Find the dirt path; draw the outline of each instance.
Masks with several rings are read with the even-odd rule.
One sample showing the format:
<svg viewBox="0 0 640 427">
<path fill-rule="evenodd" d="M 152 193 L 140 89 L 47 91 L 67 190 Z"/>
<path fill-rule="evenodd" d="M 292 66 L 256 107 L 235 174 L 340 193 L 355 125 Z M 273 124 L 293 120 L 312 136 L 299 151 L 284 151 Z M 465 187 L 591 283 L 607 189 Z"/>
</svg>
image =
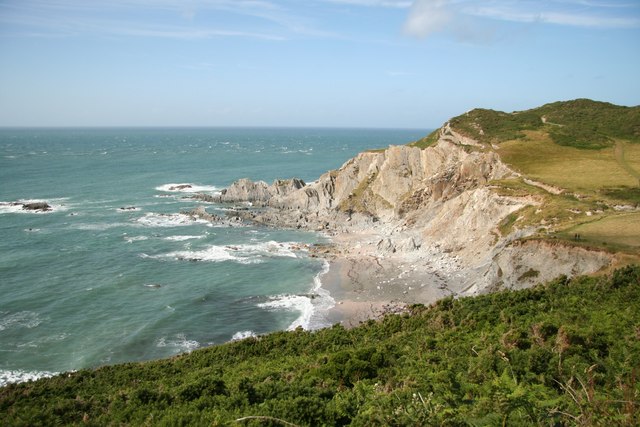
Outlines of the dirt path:
<svg viewBox="0 0 640 427">
<path fill-rule="evenodd" d="M 615 147 L 615 156 L 616 160 L 621 167 L 628 173 L 635 178 L 640 182 L 640 173 L 635 170 L 626 160 L 624 154 L 624 143 L 620 141 L 617 141 Z"/>
</svg>

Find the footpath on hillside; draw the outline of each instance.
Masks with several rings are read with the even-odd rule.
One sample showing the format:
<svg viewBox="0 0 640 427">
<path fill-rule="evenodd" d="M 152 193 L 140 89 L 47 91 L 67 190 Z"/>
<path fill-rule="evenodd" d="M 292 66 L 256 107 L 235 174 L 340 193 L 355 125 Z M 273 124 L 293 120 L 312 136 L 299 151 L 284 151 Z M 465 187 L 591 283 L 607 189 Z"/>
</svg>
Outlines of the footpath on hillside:
<svg viewBox="0 0 640 427">
<path fill-rule="evenodd" d="M 640 185 L 640 173 L 635 170 L 627 161 L 625 158 L 625 143 L 617 140 L 615 147 L 615 156 L 616 160 L 621 167 L 628 173 L 636 179 L 638 180 L 638 184 Z"/>
</svg>

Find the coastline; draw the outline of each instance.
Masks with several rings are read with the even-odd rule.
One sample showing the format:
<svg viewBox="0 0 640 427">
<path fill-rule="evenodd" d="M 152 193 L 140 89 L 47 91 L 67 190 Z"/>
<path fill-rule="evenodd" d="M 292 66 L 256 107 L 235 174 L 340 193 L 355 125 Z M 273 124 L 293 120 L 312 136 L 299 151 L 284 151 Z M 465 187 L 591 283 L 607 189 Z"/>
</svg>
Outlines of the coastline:
<svg viewBox="0 0 640 427">
<path fill-rule="evenodd" d="M 415 304 L 430 304 L 451 294 L 448 289 L 439 284 L 439 277 L 429 270 L 430 262 L 428 258 L 419 263 L 409 257 L 382 258 L 369 255 L 360 255 L 356 256 L 328 256 L 329 267 L 327 272 L 320 277 L 321 285 L 336 302 L 326 313 L 325 318 L 330 325 L 338 323 L 347 328 L 354 327 L 371 319 L 378 319 L 388 314 L 399 314 L 407 311 L 408 306 Z"/>
</svg>

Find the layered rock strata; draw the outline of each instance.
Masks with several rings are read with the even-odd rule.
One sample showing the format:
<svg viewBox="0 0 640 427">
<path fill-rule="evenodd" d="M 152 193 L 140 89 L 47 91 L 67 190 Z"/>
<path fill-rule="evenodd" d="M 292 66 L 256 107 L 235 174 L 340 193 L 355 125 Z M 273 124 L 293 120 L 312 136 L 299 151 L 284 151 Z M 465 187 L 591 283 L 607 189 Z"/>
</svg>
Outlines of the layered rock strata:
<svg viewBox="0 0 640 427">
<path fill-rule="evenodd" d="M 276 181 L 272 185 L 243 179 L 234 183 L 217 198 L 219 202 L 248 202 L 265 209 L 237 211 L 233 215 L 270 225 L 325 231 L 331 236 L 334 246 L 324 255 L 371 263 L 380 269 L 380 286 L 389 286 L 389 277 L 404 273 L 415 276 L 416 289 L 437 287 L 457 295 L 475 294 L 498 289 L 526 287 L 562 274 L 569 275 L 592 273 L 610 264 L 612 255 L 566 246 L 523 241 L 535 229 L 521 229 L 503 237 L 497 227 L 508 215 L 537 202 L 533 197 L 506 197 L 491 190 L 490 181 L 520 176 L 502 162 L 494 151 L 479 149 L 480 144 L 443 126 L 437 144 L 425 149 L 407 146 L 392 146 L 385 150 L 360 153 L 337 170 L 325 173 L 317 181 L 307 185 L 298 179 Z M 413 292 L 416 301 L 407 293 L 407 302 L 427 302 L 420 292 Z M 397 271 L 400 265 L 405 266 L 402 272 Z"/>
</svg>

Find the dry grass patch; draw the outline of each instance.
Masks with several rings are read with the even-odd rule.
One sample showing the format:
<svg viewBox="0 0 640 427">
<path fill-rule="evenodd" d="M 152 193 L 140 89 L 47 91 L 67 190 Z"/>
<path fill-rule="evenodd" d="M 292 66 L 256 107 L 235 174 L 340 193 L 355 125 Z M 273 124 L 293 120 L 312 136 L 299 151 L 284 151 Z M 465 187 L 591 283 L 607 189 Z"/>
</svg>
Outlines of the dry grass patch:
<svg viewBox="0 0 640 427">
<path fill-rule="evenodd" d="M 628 172 L 617 162 L 614 147 L 597 150 L 588 150 L 556 145 L 544 131 L 527 131 L 525 139 L 508 141 L 501 144 L 497 150 L 503 161 L 530 178 L 577 192 L 594 192 L 603 187 L 630 186 L 637 186 L 639 181 Z M 640 170 L 640 146 L 633 144 L 625 144 L 625 161 L 636 170 Z"/>
<path fill-rule="evenodd" d="M 611 215 L 596 221 L 582 224 L 571 229 L 570 232 L 580 234 L 581 239 L 591 242 L 601 242 L 610 245 L 616 245 L 625 246 L 633 248 L 640 248 L 640 213 L 634 212 L 625 214 Z"/>
</svg>

